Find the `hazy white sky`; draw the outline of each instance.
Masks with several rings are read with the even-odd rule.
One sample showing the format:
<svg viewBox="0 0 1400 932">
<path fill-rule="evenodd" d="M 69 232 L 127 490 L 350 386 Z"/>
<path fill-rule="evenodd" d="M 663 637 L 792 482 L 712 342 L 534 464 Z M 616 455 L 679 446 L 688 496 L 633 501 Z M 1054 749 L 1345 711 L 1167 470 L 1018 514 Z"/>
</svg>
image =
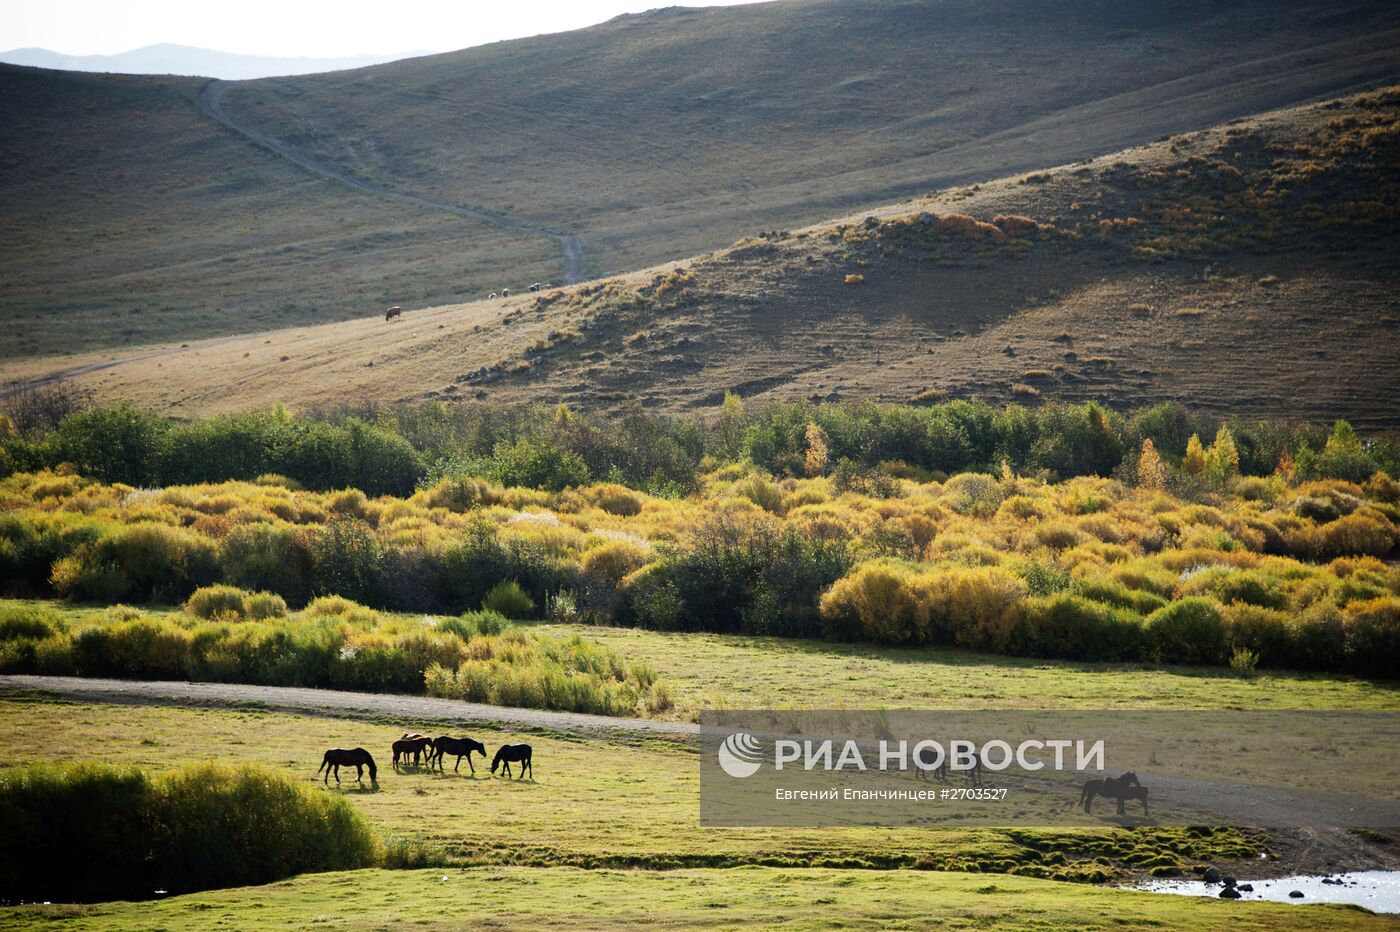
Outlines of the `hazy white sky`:
<svg viewBox="0 0 1400 932">
<path fill-rule="evenodd" d="M 156 43 L 172 43 L 255 55 L 324 57 L 416 51 L 446 51 L 498 40 L 579 28 L 628 12 L 638 12 L 669 4 L 671 0 L 423 0 L 309 0 L 59 0 L 0 0 L 0 48 L 41 47 L 71 55 L 110 54 Z M 752 0 L 682 0 L 688 6 L 724 5 Z"/>
</svg>

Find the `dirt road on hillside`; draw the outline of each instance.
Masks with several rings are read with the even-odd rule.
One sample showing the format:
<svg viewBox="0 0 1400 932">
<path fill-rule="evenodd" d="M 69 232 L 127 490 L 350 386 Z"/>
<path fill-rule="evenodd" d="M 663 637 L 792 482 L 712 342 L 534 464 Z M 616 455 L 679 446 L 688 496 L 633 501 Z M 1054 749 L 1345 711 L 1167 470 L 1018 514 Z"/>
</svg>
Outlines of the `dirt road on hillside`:
<svg viewBox="0 0 1400 932">
<path fill-rule="evenodd" d="M 573 284 L 583 280 L 585 268 L 585 254 L 581 240 L 577 236 L 533 225 L 520 220 L 483 209 L 451 204 L 395 190 L 382 184 L 357 177 L 332 164 L 300 151 L 283 141 L 261 132 L 228 113 L 224 108 L 224 97 L 233 82 L 212 79 L 201 89 L 198 99 L 199 108 L 203 114 L 243 136 L 251 142 L 280 156 L 315 174 L 362 192 L 403 204 L 441 211 L 486 223 L 508 231 L 546 236 L 554 240 L 562 253 L 563 268 L 562 273 L 566 283 Z"/>
</svg>

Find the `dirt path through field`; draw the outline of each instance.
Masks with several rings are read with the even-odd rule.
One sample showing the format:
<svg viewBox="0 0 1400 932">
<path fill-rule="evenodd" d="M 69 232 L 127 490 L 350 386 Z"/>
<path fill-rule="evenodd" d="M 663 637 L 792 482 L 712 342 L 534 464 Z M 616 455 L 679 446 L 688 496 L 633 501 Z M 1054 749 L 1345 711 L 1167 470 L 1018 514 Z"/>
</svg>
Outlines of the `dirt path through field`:
<svg viewBox="0 0 1400 932">
<path fill-rule="evenodd" d="M 40 690 L 87 701 L 185 706 L 220 706 L 248 704 L 275 711 L 354 718 L 368 717 L 461 724 L 490 723 L 589 736 L 673 736 L 692 740 L 700 734 L 696 724 L 502 707 L 431 697 L 223 683 L 195 683 L 172 681 L 140 681 L 68 677 L 16 675 L 0 677 L 0 689 Z"/>
<path fill-rule="evenodd" d="M 274 711 L 356 718 L 389 718 L 406 722 L 429 721 L 464 725 L 486 723 L 594 737 L 634 739 L 640 736 L 670 737 L 691 744 L 702 733 L 699 724 L 494 706 L 433 697 L 222 683 L 196 683 L 173 681 L 141 681 L 29 675 L 0 675 L 0 690 L 40 690 L 76 699 L 117 703 L 201 706 L 251 704 Z M 1152 774 L 1149 780 L 1155 805 L 1221 818 L 1235 825 L 1345 825 L 1358 800 L 1342 793 L 1304 792 L 1265 786 L 1252 786 L 1216 780 Z"/>
<path fill-rule="evenodd" d="M 253 143 L 278 155 L 317 175 L 330 179 L 359 191 L 407 205 L 442 211 L 483 222 L 509 231 L 546 236 L 554 240 L 562 252 L 564 281 L 570 284 L 584 280 L 585 254 L 581 240 L 575 235 L 540 227 L 484 209 L 451 204 L 395 190 L 382 184 L 357 177 L 333 165 L 299 151 L 283 141 L 260 132 L 224 110 L 224 96 L 233 82 L 212 79 L 200 91 L 198 103 L 202 113 L 243 136 Z"/>
</svg>

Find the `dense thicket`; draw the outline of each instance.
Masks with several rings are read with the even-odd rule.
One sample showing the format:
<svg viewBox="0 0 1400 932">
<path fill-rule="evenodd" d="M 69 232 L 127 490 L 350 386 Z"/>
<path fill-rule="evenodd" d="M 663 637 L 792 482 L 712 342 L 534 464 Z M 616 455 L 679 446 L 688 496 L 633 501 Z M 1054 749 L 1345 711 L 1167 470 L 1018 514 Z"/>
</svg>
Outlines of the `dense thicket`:
<svg viewBox="0 0 1400 932">
<path fill-rule="evenodd" d="M 151 898 L 160 893 L 182 893 L 212 888 L 267 883 L 300 873 L 361 868 L 376 863 L 380 845 L 364 817 L 344 798 L 312 790 L 282 775 L 250 768 L 235 769 L 201 766 L 152 777 L 141 771 L 94 764 L 66 767 L 20 767 L 0 771 L 0 903 L 95 901 Z"/>
<path fill-rule="evenodd" d="M 779 478 L 750 464 L 713 468 L 685 497 L 657 496 L 608 482 L 549 491 L 507 487 L 467 476 L 446 477 L 406 498 L 291 489 L 273 480 L 141 490 L 58 472 L 20 473 L 0 481 L 0 578 L 8 592 L 102 603 L 185 600 L 196 588 L 220 582 L 260 593 L 253 597 L 216 590 L 204 600 L 241 614 L 238 630 L 266 631 L 268 646 L 299 636 L 280 614 L 316 596 L 345 596 L 381 609 L 454 614 L 483 605 L 522 615 L 540 608 L 556 619 L 695 630 L 935 644 L 1033 656 L 1342 669 L 1390 677 L 1400 656 L 1400 571 L 1391 563 L 1400 542 L 1400 484 L 1378 471 L 1362 482 L 1301 479 L 1287 457 L 1270 476 L 1241 476 L 1239 448 L 1226 428 L 1205 444 L 1192 435 L 1179 462 L 1171 462 L 1146 440 L 1110 478 L 1084 477 L 1056 482 L 1003 470 L 927 480 L 900 464 L 869 470 L 820 462 L 827 445 L 817 425 L 808 425 L 807 478 Z M 1339 427 L 1317 458 L 1364 456 L 1358 440 Z M 477 685 L 438 682 L 446 692 L 479 695 Z M 19 632 L 39 658 L 41 636 Z"/>
<path fill-rule="evenodd" d="M 186 603 L 184 613 L 153 614 L 120 604 L 73 622 L 44 607 L 26 603 L 0 604 L 0 672 L 140 679 L 229 682 L 394 693 L 425 693 L 500 705 L 610 715 L 663 711 L 671 705 L 669 690 L 645 664 L 629 663 L 615 652 L 578 637 L 557 638 L 511 629 L 507 619 L 494 611 L 474 611 L 450 618 L 387 616 L 337 596 L 319 598 L 295 615 L 272 593 L 248 593 L 228 585 L 197 589 Z"/>
<path fill-rule="evenodd" d="M 1171 462 L 1185 458 L 1191 437 L 1213 438 L 1223 426 L 1233 437 L 1240 474 L 1270 475 L 1284 458 L 1292 461 L 1300 478 L 1336 478 L 1362 482 L 1379 468 L 1400 475 L 1400 446 L 1378 439 L 1328 449 L 1333 429 L 1265 421 L 1224 420 L 1169 403 L 1126 415 L 1093 404 L 996 407 L 978 402 L 956 401 L 924 406 L 869 403 L 747 405 L 730 395 L 717 418 L 679 418 L 632 411 L 610 418 L 557 408 L 433 403 L 393 408 L 340 409 L 296 417 L 282 409 L 180 422 L 126 406 L 72 410 L 73 404 L 26 402 L 23 411 L 0 419 L 0 475 L 70 464 L 83 475 L 143 487 L 235 480 L 274 474 L 313 489 L 357 488 L 370 495 L 405 495 L 446 475 L 475 475 L 501 484 L 555 491 L 593 481 L 618 482 L 659 495 L 693 491 L 707 467 L 746 460 L 780 477 L 878 470 L 936 479 L 967 471 L 995 472 L 1003 463 L 1019 473 L 1068 478 L 1133 468 L 1144 439 Z"/>
</svg>

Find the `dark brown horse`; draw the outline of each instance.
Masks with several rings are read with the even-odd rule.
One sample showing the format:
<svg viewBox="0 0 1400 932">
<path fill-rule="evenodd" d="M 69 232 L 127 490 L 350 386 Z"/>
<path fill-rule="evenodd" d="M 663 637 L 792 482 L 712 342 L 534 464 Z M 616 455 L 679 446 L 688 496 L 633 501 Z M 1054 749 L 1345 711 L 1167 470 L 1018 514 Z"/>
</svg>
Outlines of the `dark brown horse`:
<svg viewBox="0 0 1400 932">
<path fill-rule="evenodd" d="M 441 736 L 433 742 L 434 751 L 430 758 L 430 764 L 435 763 L 441 770 L 443 758 L 447 754 L 452 754 L 456 756 L 456 761 L 454 765 L 454 773 L 459 771 L 460 762 L 463 757 L 467 758 L 473 777 L 475 772 L 471 756 L 473 752 L 480 753 L 485 759 L 486 753 L 484 745 L 470 738 L 456 738 L 449 736 Z"/>
<path fill-rule="evenodd" d="M 387 308 L 385 314 L 385 320 L 388 322 L 395 318 L 401 317 L 403 312 L 402 306 L 392 306 Z"/>
<path fill-rule="evenodd" d="M 931 764 L 932 760 L 924 757 L 917 749 L 915 753 L 917 758 L 914 769 L 915 776 L 924 779 L 935 778 L 942 783 L 948 782 L 950 768 L 946 756 L 936 768 L 928 769 L 927 765 Z M 980 755 L 974 757 L 974 765 L 970 768 L 960 768 L 959 772 L 963 773 L 971 786 L 978 787 L 982 786 L 982 761 Z M 919 766 L 920 762 L 927 766 Z"/>
<path fill-rule="evenodd" d="M 1090 814 L 1093 800 L 1097 795 L 1117 799 L 1117 815 L 1125 815 L 1125 801 L 1130 798 L 1142 801 L 1145 816 L 1150 816 L 1147 799 L 1147 789 L 1141 785 L 1135 772 L 1127 772 L 1117 778 L 1095 779 L 1086 782 L 1075 805 L 1082 803 L 1085 812 Z"/>
<path fill-rule="evenodd" d="M 513 776 L 509 764 L 517 761 L 520 765 L 520 778 L 523 779 L 527 768 L 533 780 L 532 755 L 532 747 L 527 744 L 517 744 L 515 745 L 502 745 L 495 754 L 491 767 L 491 772 L 495 774 L 499 765 L 504 764 L 504 773 L 508 778 Z"/>
<path fill-rule="evenodd" d="M 414 766 L 420 766 L 424 754 L 431 760 L 433 751 L 433 739 L 420 735 L 407 735 L 392 743 L 393 765 L 396 770 L 402 758 L 407 765 L 408 756 L 412 756 Z"/>
<path fill-rule="evenodd" d="M 326 751 L 321 765 L 318 769 L 317 774 L 325 770 L 326 776 L 322 783 L 327 783 L 333 772 L 338 784 L 340 780 L 338 771 L 341 766 L 355 766 L 357 770 L 357 783 L 362 783 L 364 768 L 368 768 L 372 785 L 377 783 L 377 768 L 371 755 L 364 748 L 344 749 L 335 748 Z"/>
</svg>

